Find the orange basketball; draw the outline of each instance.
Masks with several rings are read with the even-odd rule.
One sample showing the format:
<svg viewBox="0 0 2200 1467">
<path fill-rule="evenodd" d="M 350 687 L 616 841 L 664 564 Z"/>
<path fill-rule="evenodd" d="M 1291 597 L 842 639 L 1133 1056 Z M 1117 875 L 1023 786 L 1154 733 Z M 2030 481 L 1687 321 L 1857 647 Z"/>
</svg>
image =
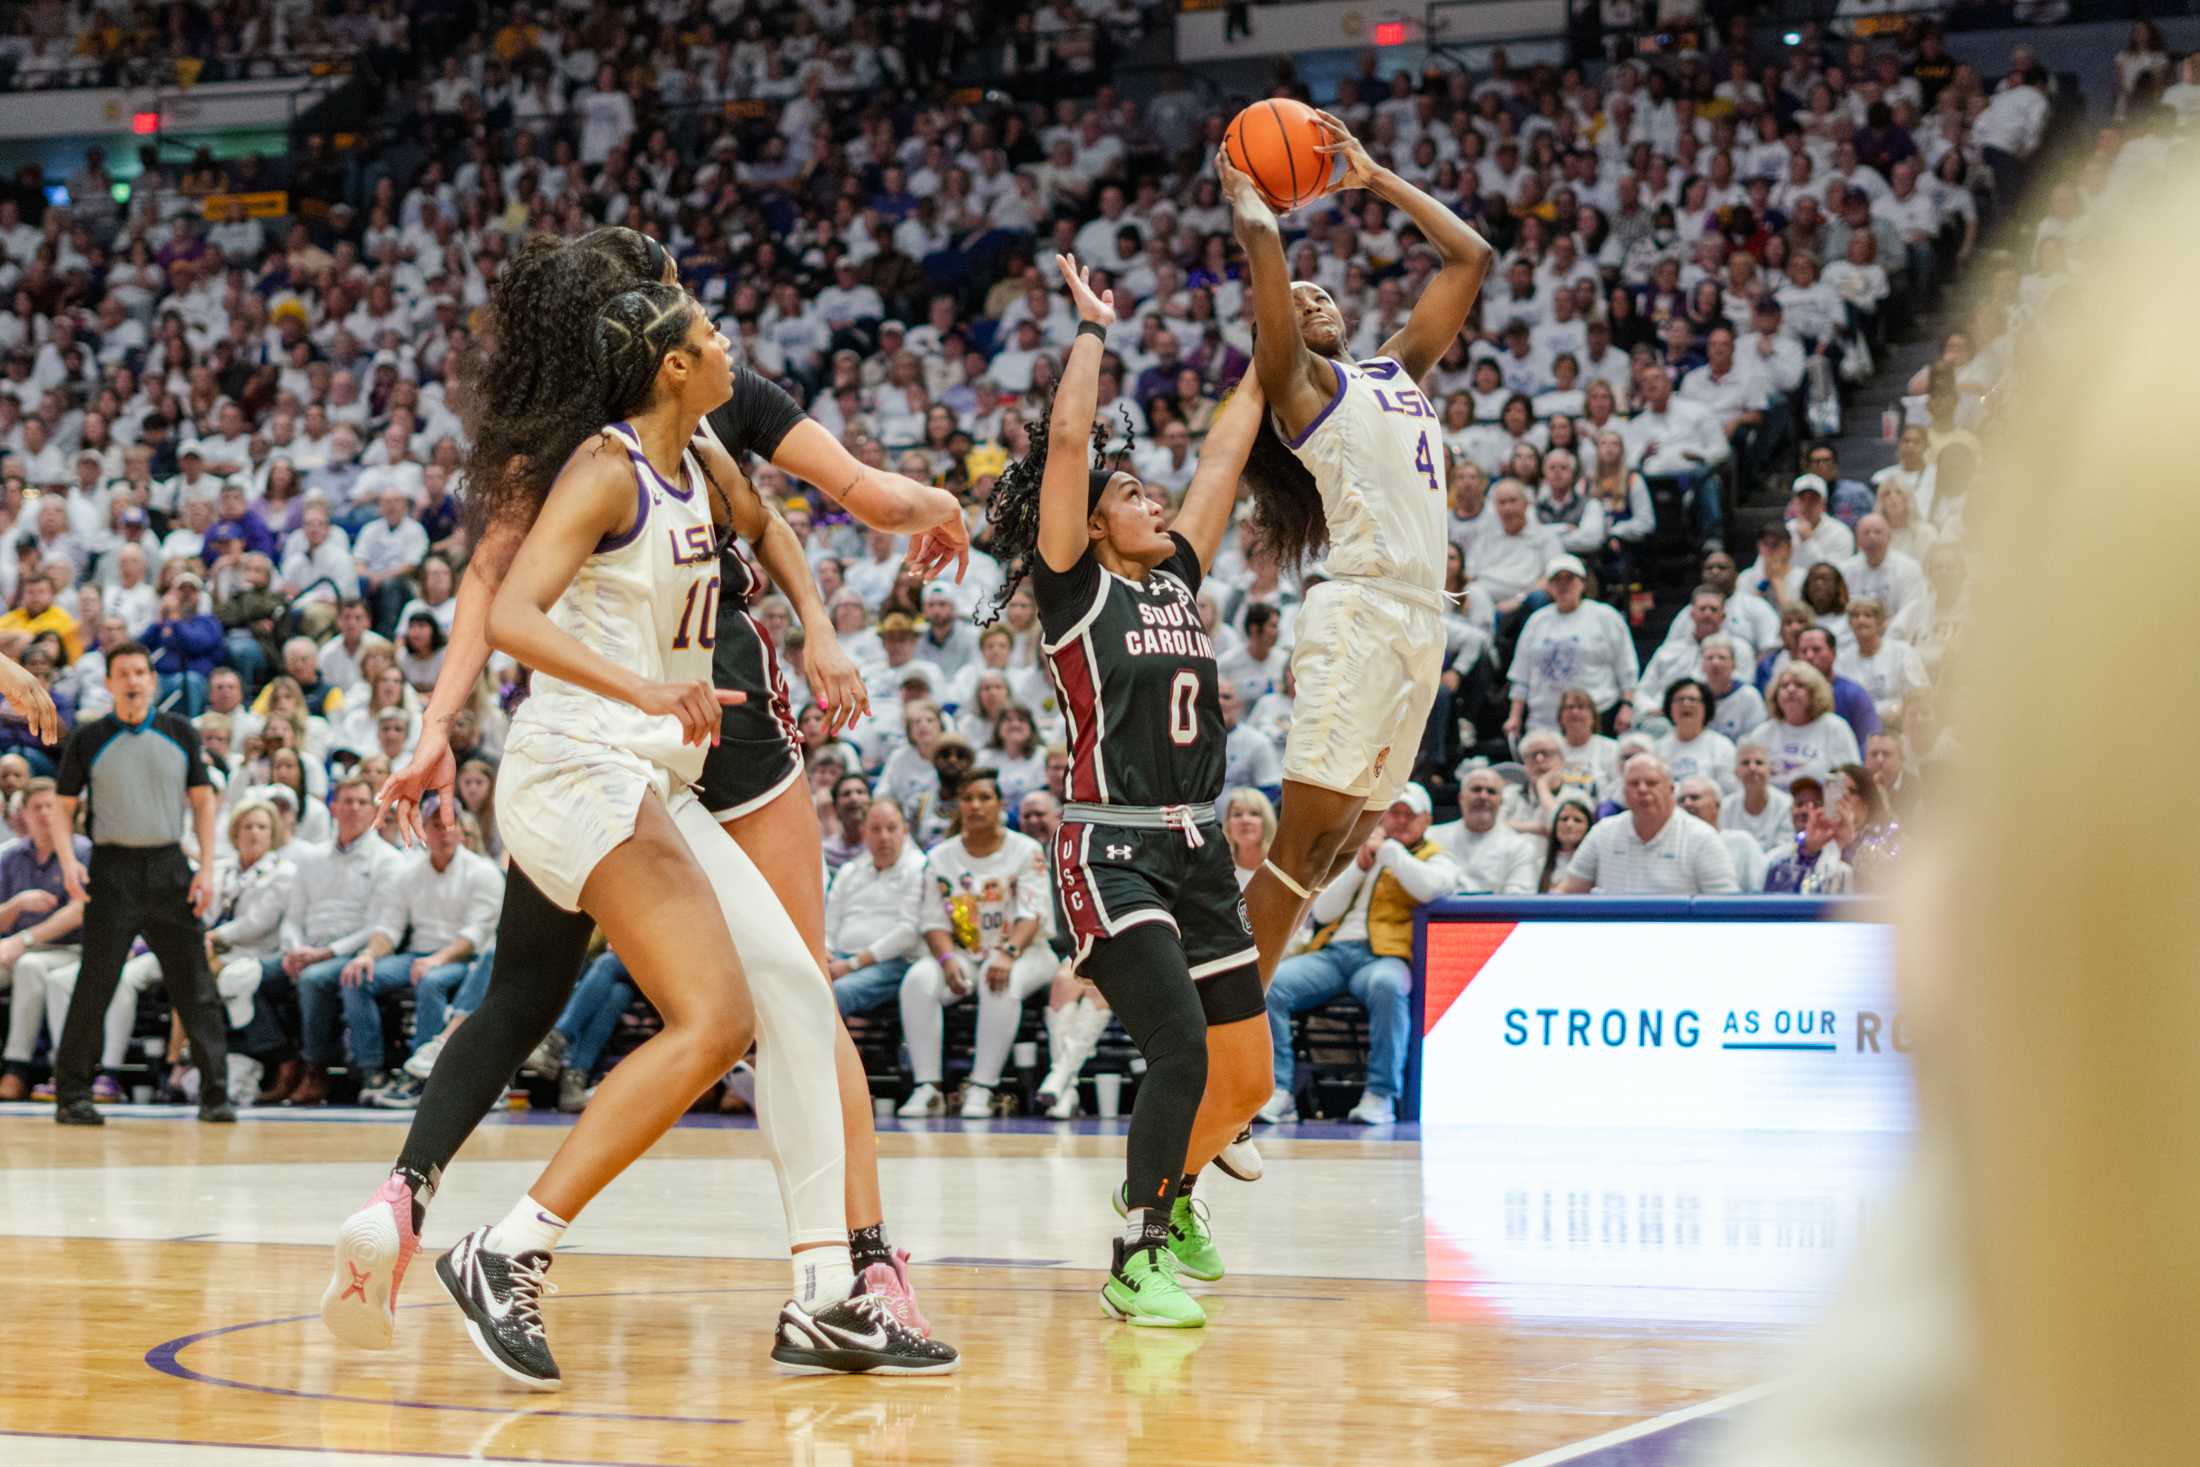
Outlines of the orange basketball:
<svg viewBox="0 0 2200 1467">
<path fill-rule="evenodd" d="M 1248 175 L 1267 202 L 1279 212 L 1292 210 L 1314 200 L 1326 191 L 1333 171 L 1332 159 L 1316 150 L 1329 137 L 1311 109 L 1302 102 L 1284 98 L 1259 101 L 1241 111 L 1229 124 L 1224 145 L 1232 165 Z"/>
</svg>

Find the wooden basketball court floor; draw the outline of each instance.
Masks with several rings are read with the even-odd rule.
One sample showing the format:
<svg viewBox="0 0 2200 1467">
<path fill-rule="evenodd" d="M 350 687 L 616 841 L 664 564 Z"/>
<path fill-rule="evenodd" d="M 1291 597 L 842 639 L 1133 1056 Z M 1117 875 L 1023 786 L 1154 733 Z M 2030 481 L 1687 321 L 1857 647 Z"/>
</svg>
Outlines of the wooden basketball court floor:
<svg viewBox="0 0 2200 1467">
<path fill-rule="evenodd" d="M 403 1122 L 375 1112 L 249 1113 L 238 1127 L 203 1128 L 185 1115 L 119 1108 L 101 1132 L 54 1127 L 47 1107 L 0 1107 L 0 1461 L 10 1467 L 528 1462 L 670 1467 L 731 1461 L 822 1467 L 949 1463 L 1667 1464 L 1713 1461 L 1721 1417 L 1766 1388 L 1901 1162 L 1893 1141 L 1825 1136 L 1275 1128 L 1261 1133 L 1268 1175 L 1252 1186 L 1211 1173 L 1202 1183 L 1231 1275 L 1202 1291 L 1211 1325 L 1197 1332 L 1138 1331 L 1104 1318 L 1096 1301 L 1121 1165 L 1120 1122 L 882 1124 L 883 1177 L 894 1238 L 917 1253 L 920 1302 L 965 1363 L 947 1379 L 789 1378 L 771 1369 L 767 1333 L 787 1285 L 780 1207 L 758 1135 L 748 1124 L 687 1123 L 594 1204 L 560 1252 L 546 1316 L 568 1388 L 556 1396 L 521 1392 L 478 1359 L 432 1275 L 433 1255 L 519 1196 L 564 1133 L 557 1116 L 498 1115 L 452 1166 L 402 1296 L 398 1350 L 349 1352 L 322 1332 L 316 1313 L 334 1227 L 379 1184 Z"/>
</svg>

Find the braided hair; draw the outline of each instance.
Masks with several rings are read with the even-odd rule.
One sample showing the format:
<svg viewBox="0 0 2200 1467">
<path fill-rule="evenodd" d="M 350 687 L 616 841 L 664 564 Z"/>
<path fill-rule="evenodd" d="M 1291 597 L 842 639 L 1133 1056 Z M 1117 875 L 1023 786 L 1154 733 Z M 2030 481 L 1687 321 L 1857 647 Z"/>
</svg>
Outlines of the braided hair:
<svg viewBox="0 0 2200 1467">
<path fill-rule="evenodd" d="M 1037 551 L 1053 404 L 1051 392 L 1044 415 L 1026 429 L 1029 442 L 1025 455 L 1000 473 L 986 508 L 993 553 L 1004 569 L 1003 580 L 990 607 L 982 608 L 973 618 L 980 626 L 990 626 L 1000 619 L 1003 609 L 1028 574 Z M 1124 417 L 1125 444 L 1110 454 L 1108 426 L 1096 419 L 1092 432 L 1093 467 L 1088 470 L 1088 514 L 1093 512 L 1112 477 L 1126 467 L 1136 434 L 1126 410 Z"/>
<path fill-rule="evenodd" d="M 607 423 L 639 410 L 665 353 L 683 342 L 696 306 L 680 289 L 637 278 L 644 252 L 600 229 L 581 242 L 537 235 L 500 271 L 490 303 L 485 338 L 458 366 L 457 406 L 473 447 L 466 462 L 468 524 L 475 535 L 506 517 L 530 523 L 575 447 Z M 611 305 L 636 298 L 621 307 L 607 336 L 603 320 Z"/>
</svg>

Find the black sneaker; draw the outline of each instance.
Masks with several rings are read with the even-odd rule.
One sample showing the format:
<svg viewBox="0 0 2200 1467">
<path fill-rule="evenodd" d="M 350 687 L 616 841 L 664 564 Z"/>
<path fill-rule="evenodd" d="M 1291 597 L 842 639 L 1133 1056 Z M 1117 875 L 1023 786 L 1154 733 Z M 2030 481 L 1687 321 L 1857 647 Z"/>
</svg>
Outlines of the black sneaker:
<svg viewBox="0 0 2200 1467">
<path fill-rule="evenodd" d="M 217 1097 L 212 1104 L 202 1103 L 198 1111 L 198 1119 L 201 1123 L 214 1124 L 237 1124 L 238 1116 L 233 1105 L 226 1100 Z"/>
<path fill-rule="evenodd" d="M 770 1357 L 787 1371 L 799 1374 L 943 1375 L 955 1371 L 960 1357 L 953 1347 L 904 1328 L 885 1299 L 861 1293 L 811 1314 L 791 1299 L 782 1309 Z"/>
<path fill-rule="evenodd" d="M 103 1115 L 88 1098 L 81 1098 L 56 1105 L 55 1122 L 62 1125 L 103 1126 L 106 1122 Z"/>
<path fill-rule="evenodd" d="M 507 1257 L 486 1247 L 491 1228 L 484 1225 L 465 1236 L 457 1246 L 437 1259 L 436 1274 L 462 1310 L 467 1333 L 483 1356 L 506 1376 L 536 1391 L 561 1390 L 563 1380 L 547 1346 L 540 1308 L 543 1294 L 557 1291 L 544 1277 L 553 1259 L 546 1251 Z"/>
</svg>

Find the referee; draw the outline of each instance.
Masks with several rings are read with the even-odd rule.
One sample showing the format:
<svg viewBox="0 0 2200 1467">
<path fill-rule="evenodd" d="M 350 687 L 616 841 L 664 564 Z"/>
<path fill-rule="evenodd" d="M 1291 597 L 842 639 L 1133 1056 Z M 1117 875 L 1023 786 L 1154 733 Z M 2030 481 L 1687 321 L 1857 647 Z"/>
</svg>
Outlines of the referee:
<svg viewBox="0 0 2200 1467">
<path fill-rule="evenodd" d="M 89 789 L 92 854 L 80 973 L 55 1060 L 56 1121 L 61 1124 L 104 1125 L 89 1096 L 106 1014 L 130 948 L 141 933 L 157 958 L 173 1008 L 181 1017 L 200 1076 L 200 1121 L 230 1123 L 237 1119 L 226 1093 L 225 1019 L 208 972 L 201 919 L 216 899 L 213 869 L 217 801 L 192 724 L 179 714 L 151 710 L 157 683 L 147 648 L 132 640 L 108 652 L 106 684 L 114 702 L 114 713 L 77 726 L 62 747 L 52 821 L 66 889 L 72 901 L 86 900 L 86 877 L 71 840 L 78 803 Z M 193 817 L 201 863 L 195 875 L 179 844 L 187 805 Z"/>
</svg>

